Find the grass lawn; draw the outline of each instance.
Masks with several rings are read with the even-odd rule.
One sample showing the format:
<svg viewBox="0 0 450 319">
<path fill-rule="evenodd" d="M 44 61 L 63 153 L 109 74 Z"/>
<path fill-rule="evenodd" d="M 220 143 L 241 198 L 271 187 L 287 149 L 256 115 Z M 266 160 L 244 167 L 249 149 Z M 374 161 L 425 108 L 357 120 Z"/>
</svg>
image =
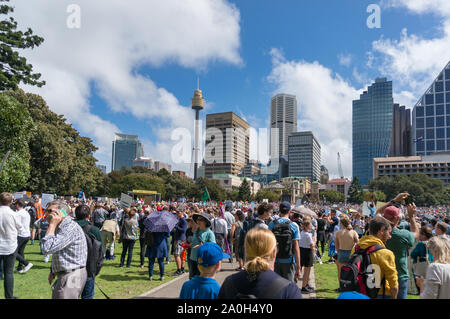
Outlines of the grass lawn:
<svg viewBox="0 0 450 319">
<path fill-rule="evenodd" d="M 144 268 L 140 269 L 140 259 L 139 255 L 140 247 L 138 240 L 134 247 L 132 263 L 130 268 L 119 268 L 120 259 L 120 255 L 122 251 L 122 245 L 116 243 L 115 251 L 116 257 L 114 260 L 106 261 L 100 273 L 96 278 L 95 299 L 106 299 L 98 288 L 97 283 L 105 293 L 112 299 L 125 299 L 135 297 L 173 279 L 171 276 L 176 270 L 176 265 L 172 258 L 170 263 L 165 265 L 165 278 L 163 282 L 159 281 L 160 276 L 158 263 L 156 261 L 155 265 L 152 283 L 148 279 L 148 258 L 146 258 Z M 27 244 L 25 251 L 25 258 L 34 265 L 26 274 L 14 273 L 14 295 L 22 299 L 51 299 L 51 288 L 48 282 L 48 276 L 50 268 L 51 257 L 49 263 L 44 263 L 43 258 L 44 256 L 40 254 L 39 241 L 35 241 L 34 245 Z M 4 298 L 3 282 L 0 280 L 0 298 Z"/>
<path fill-rule="evenodd" d="M 327 252 L 328 252 L 328 247 L 326 247 L 325 254 L 322 258 L 323 264 L 321 265 L 317 263 L 314 266 L 315 277 L 316 291 L 316 297 L 319 299 L 336 299 L 340 294 L 334 290 L 339 288 L 339 284 L 337 276 L 337 268 L 336 264 L 325 264 L 329 259 Z M 419 299 L 419 295 L 408 295 L 406 299 Z"/>
</svg>

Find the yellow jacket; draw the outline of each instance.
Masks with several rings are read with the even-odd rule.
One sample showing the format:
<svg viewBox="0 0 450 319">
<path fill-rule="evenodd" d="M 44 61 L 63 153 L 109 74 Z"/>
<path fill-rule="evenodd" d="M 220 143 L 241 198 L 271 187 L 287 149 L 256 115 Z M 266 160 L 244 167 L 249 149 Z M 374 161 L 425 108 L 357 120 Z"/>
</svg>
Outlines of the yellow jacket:
<svg viewBox="0 0 450 319">
<path fill-rule="evenodd" d="M 398 279 L 396 267 L 394 254 L 391 250 L 387 249 L 381 249 L 377 251 L 370 254 L 370 259 L 372 263 L 377 265 L 380 267 L 381 273 L 380 280 L 385 279 L 385 295 L 390 297 L 390 287 L 398 287 Z M 377 244 L 386 247 L 382 240 L 372 235 L 363 236 L 358 243 L 358 244 L 361 249 L 366 249 L 372 246 Z M 379 291 L 379 295 L 383 295 L 383 288 L 381 287 Z M 352 255 L 354 251 L 353 248 Z"/>
</svg>

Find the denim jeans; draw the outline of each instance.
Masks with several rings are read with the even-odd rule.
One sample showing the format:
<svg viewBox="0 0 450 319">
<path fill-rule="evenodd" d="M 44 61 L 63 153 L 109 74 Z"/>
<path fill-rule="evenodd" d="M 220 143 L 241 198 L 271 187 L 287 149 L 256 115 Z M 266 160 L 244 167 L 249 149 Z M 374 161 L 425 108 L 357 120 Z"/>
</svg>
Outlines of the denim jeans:
<svg viewBox="0 0 450 319">
<path fill-rule="evenodd" d="M 153 276 L 153 272 L 155 260 L 157 258 L 149 258 L 149 277 L 151 277 Z M 160 269 L 160 276 L 163 277 L 164 275 L 164 258 L 158 258 L 158 262 Z"/>
<path fill-rule="evenodd" d="M 94 299 L 95 291 L 95 278 L 93 277 L 88 277 L 87 279 L 83 290 L 81 296 L 82 299 Z"/>
<path fill-rule="evenodd" d="M 405 279 L 407 280 L 399 280 L 398 283 L 399 284 L 398 291 L 397 299 L 407 299 L 407 295 L 408 285 L 409 279 Z"/>
<path fill-rule="evenodd" d="M 124 266 L 125 258 L 128 250 L 127 266 L 128 268 L 131 264 L 132 259 L 134 244 L 135 246 L 135 240 L 133 240 L 123 239 L 123 249 L 122 251 L 120 265 Z"/>
<path fill-rule="evenodd" d="M 14 273 L 13 275 L 15 260 L 16 260 L 15 253 L 14 253 L 10 255 L 0 255 L 0 259 L 3 263 L 4 290 L 5 298 L 6 299 L 12 299 L 13 297 L 14 279 Z"/>
</svg>

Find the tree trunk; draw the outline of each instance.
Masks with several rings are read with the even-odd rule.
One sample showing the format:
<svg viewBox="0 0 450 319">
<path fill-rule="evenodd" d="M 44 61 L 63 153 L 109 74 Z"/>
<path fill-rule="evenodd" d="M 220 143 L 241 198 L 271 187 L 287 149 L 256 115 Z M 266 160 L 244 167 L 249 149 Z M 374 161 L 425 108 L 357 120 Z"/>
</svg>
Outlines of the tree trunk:
<svg viewBox="0 0 450 319">
<path fill-rule="evenodd" d="M 0 172 L 1 172 L 3 168 L 7 161 L 9 155 L 11 151 L 7 151 L 0 166 Z"/>
</svg>

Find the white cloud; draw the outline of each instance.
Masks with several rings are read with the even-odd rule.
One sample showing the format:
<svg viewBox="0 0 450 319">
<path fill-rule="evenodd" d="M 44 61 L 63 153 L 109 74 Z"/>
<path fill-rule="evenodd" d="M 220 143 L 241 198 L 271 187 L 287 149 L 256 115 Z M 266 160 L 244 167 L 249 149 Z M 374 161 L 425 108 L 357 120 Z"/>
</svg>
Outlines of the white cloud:
<svg viewBox="0 0 450 319">
<path fill-rule="evenodd" d="M 328 168 L 331 177 L 338 177 L 337 160 L 337 153 L 341 153 L 344 175 L 350 177 L 352 173 L 352 127 L 351 123 L 352 115 L 352 101 L 358 98 L 362 91 L 354 88 L 339 75 L 334 73 L 329 69 L 316 62 L 310 63 L 302 60 L 298 61 L 286 61 L 279 49 L 271 49 L 273 68 L 268 78 L 269 82 L 275 84 L 276 88 L 273 94 L 284 92 L 297 95 L 299 115 L 298 120 L 299 131 L 311 130 L 321 145 L 322 164 Z"/>
<path fill-rule="evenodd" d="M 436 30 L 436 35 L 432 38 L 426 38 L 416 34 L 409 34 L 406 28 L 403 29 L 398 40 L 381 37 L 381 38 L 373 43 L 373 52 L 369 54 L 369 62 L 370 66 L 378 66 L 379 71 L 393 78 L 395 90 L 403 100 L 406 96 L 409 103 L 414 103 L 406 106 L 412 107 L 441 71 L 450 60 L 450 1 L 446 0 L 389 0 L 383 2 L 384 7 L 389 8 L 406 8 L 411 14 L 432 14 L 439 17 L 439 25 Z"/>
<path fill-rule="evenodd" d="M 148 153 L 154 153 L 156 160 L 172 143 L 167 132 L 176 127 L 193 128 L 193 113 L 189 106 L 183 106 L 169 90 L 158 86 L 152 79 L 136 72 L 141 66 L 160 67 L 173 64 L 197 70 L 206 70 L 211 63 L 224 62 L 238 66 L 243 64 L 240 54 L 240 14 L 236 7 L 225 0 L 168 0 L 164 1 L 78 0 L 81 11 L 81 29 L 70 29 L 66 26 L 68 2 L 51 0 L 19 1 L 12 0 L 15 10 L 14 15 L 19 23 L 19 28 L 31 27 L 35 33 L 45 38 L 45 42 L 38 48 L 24 53 L 34 67 L 34 71 L 42 73 L 47 85 L 41 89 L 25 87 L 27 91 L 42 95 L 48 102 L 52 110 L 62 114 L 84 134 L 92 138 L 100 148 L 96 155 L 100 162 L 109 166 L 113 133 L 121 130 L 120 123 L 111 123 L 102 119 L 100 114 L 93 114 L 88 102 L 93 90 L 106 101 L 111 112 L 130 114 L 139 119 L 152 119 L 150 128 L 160 139 Z"/>
<path fill-rule="evenodd" d="M 351 54 L 340 54 L 338 55 L 339 63 L 342 65 L 348 67 L 351 65 L 353 58 Z"/>
</svg>

